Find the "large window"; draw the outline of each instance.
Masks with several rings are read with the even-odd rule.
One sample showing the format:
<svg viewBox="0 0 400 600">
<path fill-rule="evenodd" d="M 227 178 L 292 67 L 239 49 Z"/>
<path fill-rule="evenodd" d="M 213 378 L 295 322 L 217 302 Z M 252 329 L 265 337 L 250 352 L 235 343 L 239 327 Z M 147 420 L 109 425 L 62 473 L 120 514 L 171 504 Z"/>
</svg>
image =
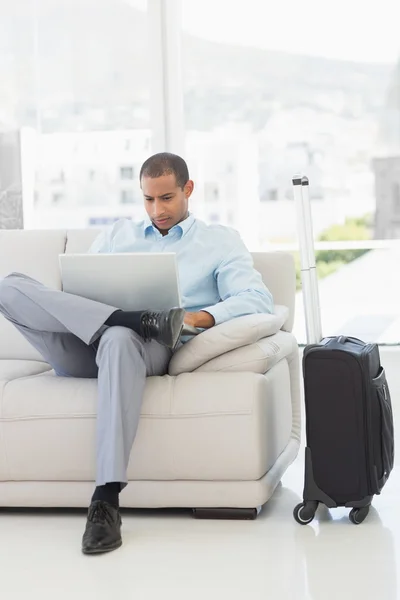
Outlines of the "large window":
<svg viewBox="0 0 400 600">
<path fill-rule="evenodd" d="M 397 281 L 396 274 L 391 272 L 397 259 L 396 250 L 375 248 L 371 240 L 400 237 L 400 63 L 400 45 L 397 30 L 400 14 L 400 4 L 395 0 L 369 4 L 357 0 L 330 2 L 283 0 L 273 5 L 262 0 L 239 1 L 185 0 L 183 17 L 184 75 L 186 145 L 195 176 L 201 181 L 196 194 L 203 218 L 228 224 L 227 215 L 230 210 L 231 224 L 240 230 L 248 245 L 255 249 L 272 247 L 294 249 L 296 245 L 296 212 L 292 200 L 291 177 L 299 170 L 309 175 L 315 237 L 324 246 L 317 256 L 321 290 L 324 334 L 334 334 L 345 329 L 365 337 L 369 331 L 382 341 L 400 341 L 400 323 L 393 325 L 400 313 L 400 307 L 394 308 L 391 295 L 381 282 Z M 296 333 L 305 340 L 300 292 Z M 215 180 L 219 187 L 218 201 L 213 193 Z"/>
<path fill-rule="evenodd" d="M 0 205 L 8 206 L 8 218 L 17 226 L 17 208 L 23 194 L 25 227 L 83 227 L 98 221 L 111 221 L 117 216 L 138 216 L 141 212 L 140 203 L 132 206 L 139 187 L 136 175 L 142 161 L 148 156 L 150 148 L 150 126 L 147 51 L 147 0 L 14 0 L 0 2 Z M 132 188 L 122 190 L 120 184 L 132 182 Z"/>
<path fill-rule="evenodd" d="M 296 212 L 292 200 L 291 177 L 300 170 L 309 176 L 321 293 L 324 333 L 333 335 L 349 326 L 353 334 L 363 337 L 373 330 L 380 341 L 400 341 L 399 311 L 392 286 L 382 287 L 382 281 L 396 283 L 397 246 L 391 240 L 400 238 L 400 48 L 398 33 L 400 6 L 399 0 L 384 0 L 370 4 L 356 0 L 339 0 L 332 2 L 283 0 L 273 4 L 264 0 L 182 0 L 182 28 L 175 0 L 0 0 L 0 227 L 22 227 L 22 203 L 24 227 L 81 227 L 111 222 L 123 216 L 138 218 L 143 214 L 138 178 L 141 163 L 155 150 L 180 151 L 185 136 L 186 156 L 196 186 L 192 206 L 200 219 L 237 227 L 250 249 L 296 249 Z M 296 328 L 300 341 L 304 341 L 300 285 Z M 379 286 L 379 313 L 368 303 Z M 182 78 L 180 72 L 178 40 L 182 43 Z"/>
</svg>

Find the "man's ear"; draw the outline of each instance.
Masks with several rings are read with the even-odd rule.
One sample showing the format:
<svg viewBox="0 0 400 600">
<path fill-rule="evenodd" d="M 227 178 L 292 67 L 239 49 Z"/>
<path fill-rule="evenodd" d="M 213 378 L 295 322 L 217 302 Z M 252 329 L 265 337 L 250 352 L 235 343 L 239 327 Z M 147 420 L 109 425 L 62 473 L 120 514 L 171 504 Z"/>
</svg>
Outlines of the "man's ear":
<svg viewBox="0 0 400 600">
<path fill-rule="evenodd" d="M 188 180 L 188 181 L 184 187 L 184 192 L 187 199 L 192 195 L 194 188 L 194 183 L 192 180 Z"/>
</svg>

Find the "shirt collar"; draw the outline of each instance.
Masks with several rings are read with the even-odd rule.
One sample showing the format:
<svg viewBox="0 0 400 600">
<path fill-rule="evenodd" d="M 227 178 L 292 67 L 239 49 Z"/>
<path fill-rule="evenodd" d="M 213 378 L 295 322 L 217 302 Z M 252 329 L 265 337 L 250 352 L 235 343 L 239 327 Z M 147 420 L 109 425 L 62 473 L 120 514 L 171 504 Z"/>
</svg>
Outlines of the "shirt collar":
<svg viewBox="0 0 400 600">
<path fill-rule="evenodd" d="M 177 230 L 181 233 L 181 237 L 184 237 L 191 228 L 195 222 L 195 218 L 193 214 L 189 213 L 188 217 L 183 221 L 179 223 L 170 229 L 171 232 Z M 143 223 L 143 227 L 145 236 L 152 230 L 158 233 L 157 229 L 152 223 L 148 216 Z"/>
</svg>

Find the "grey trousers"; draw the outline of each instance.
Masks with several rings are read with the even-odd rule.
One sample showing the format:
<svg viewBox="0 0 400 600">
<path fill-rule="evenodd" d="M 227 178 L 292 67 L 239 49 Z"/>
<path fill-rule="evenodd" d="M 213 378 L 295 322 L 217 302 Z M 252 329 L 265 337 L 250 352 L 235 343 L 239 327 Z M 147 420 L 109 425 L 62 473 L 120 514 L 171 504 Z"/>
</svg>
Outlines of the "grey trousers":
<svg viewBox="0 0 400 600">
<path fill-rule="evenodd" d="M 166 374 L 172 352 L 155 341 L 146 342 L 136 333 L 126 327 L 108 327 L 103 324 L 117 308 L 46 287 L 37 281 L 23 274 L 14 273 L 0 281 L 0 313 L 14 325 L 54 369 L 57 375 L 65 377 L 98 378 L 97 439 L 97 468 L 96 485 L 103 485 L 109 482 L 121 482 L 123 488 L 127 482 L 127 469 L 140 415 L 146 376 Z"/>
</svg>

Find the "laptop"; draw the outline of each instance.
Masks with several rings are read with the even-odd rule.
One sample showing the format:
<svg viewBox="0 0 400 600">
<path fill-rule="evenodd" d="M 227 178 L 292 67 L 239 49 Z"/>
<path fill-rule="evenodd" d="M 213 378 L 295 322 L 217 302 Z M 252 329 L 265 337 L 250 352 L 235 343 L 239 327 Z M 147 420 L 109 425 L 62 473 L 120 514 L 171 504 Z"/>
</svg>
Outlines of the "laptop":
<svg viewBox="0 0 400 600">
<path fill-rule="evenodd" d="M 102 254 L 60 254 L 59 258 L 62 286 L 63 291 L 90 299 L 128 311 L 154 310 L 161 311 L 181 306 L 181 300 L 176 257 L 175 253 L 166 253 L 124 253 Z M 196 335 L 200 330 L 185 325 L 183 335 Z"/>
<path fill-rule="evenodd" d="M 59 256 L 63 291 L 90 299 L 128 311 L 143 310 L 168 310 L 172 308 L 181 306 L 176 257 L 175 253 L 117 253 L 113 254 L 63 254 Z"/>
</svg>

